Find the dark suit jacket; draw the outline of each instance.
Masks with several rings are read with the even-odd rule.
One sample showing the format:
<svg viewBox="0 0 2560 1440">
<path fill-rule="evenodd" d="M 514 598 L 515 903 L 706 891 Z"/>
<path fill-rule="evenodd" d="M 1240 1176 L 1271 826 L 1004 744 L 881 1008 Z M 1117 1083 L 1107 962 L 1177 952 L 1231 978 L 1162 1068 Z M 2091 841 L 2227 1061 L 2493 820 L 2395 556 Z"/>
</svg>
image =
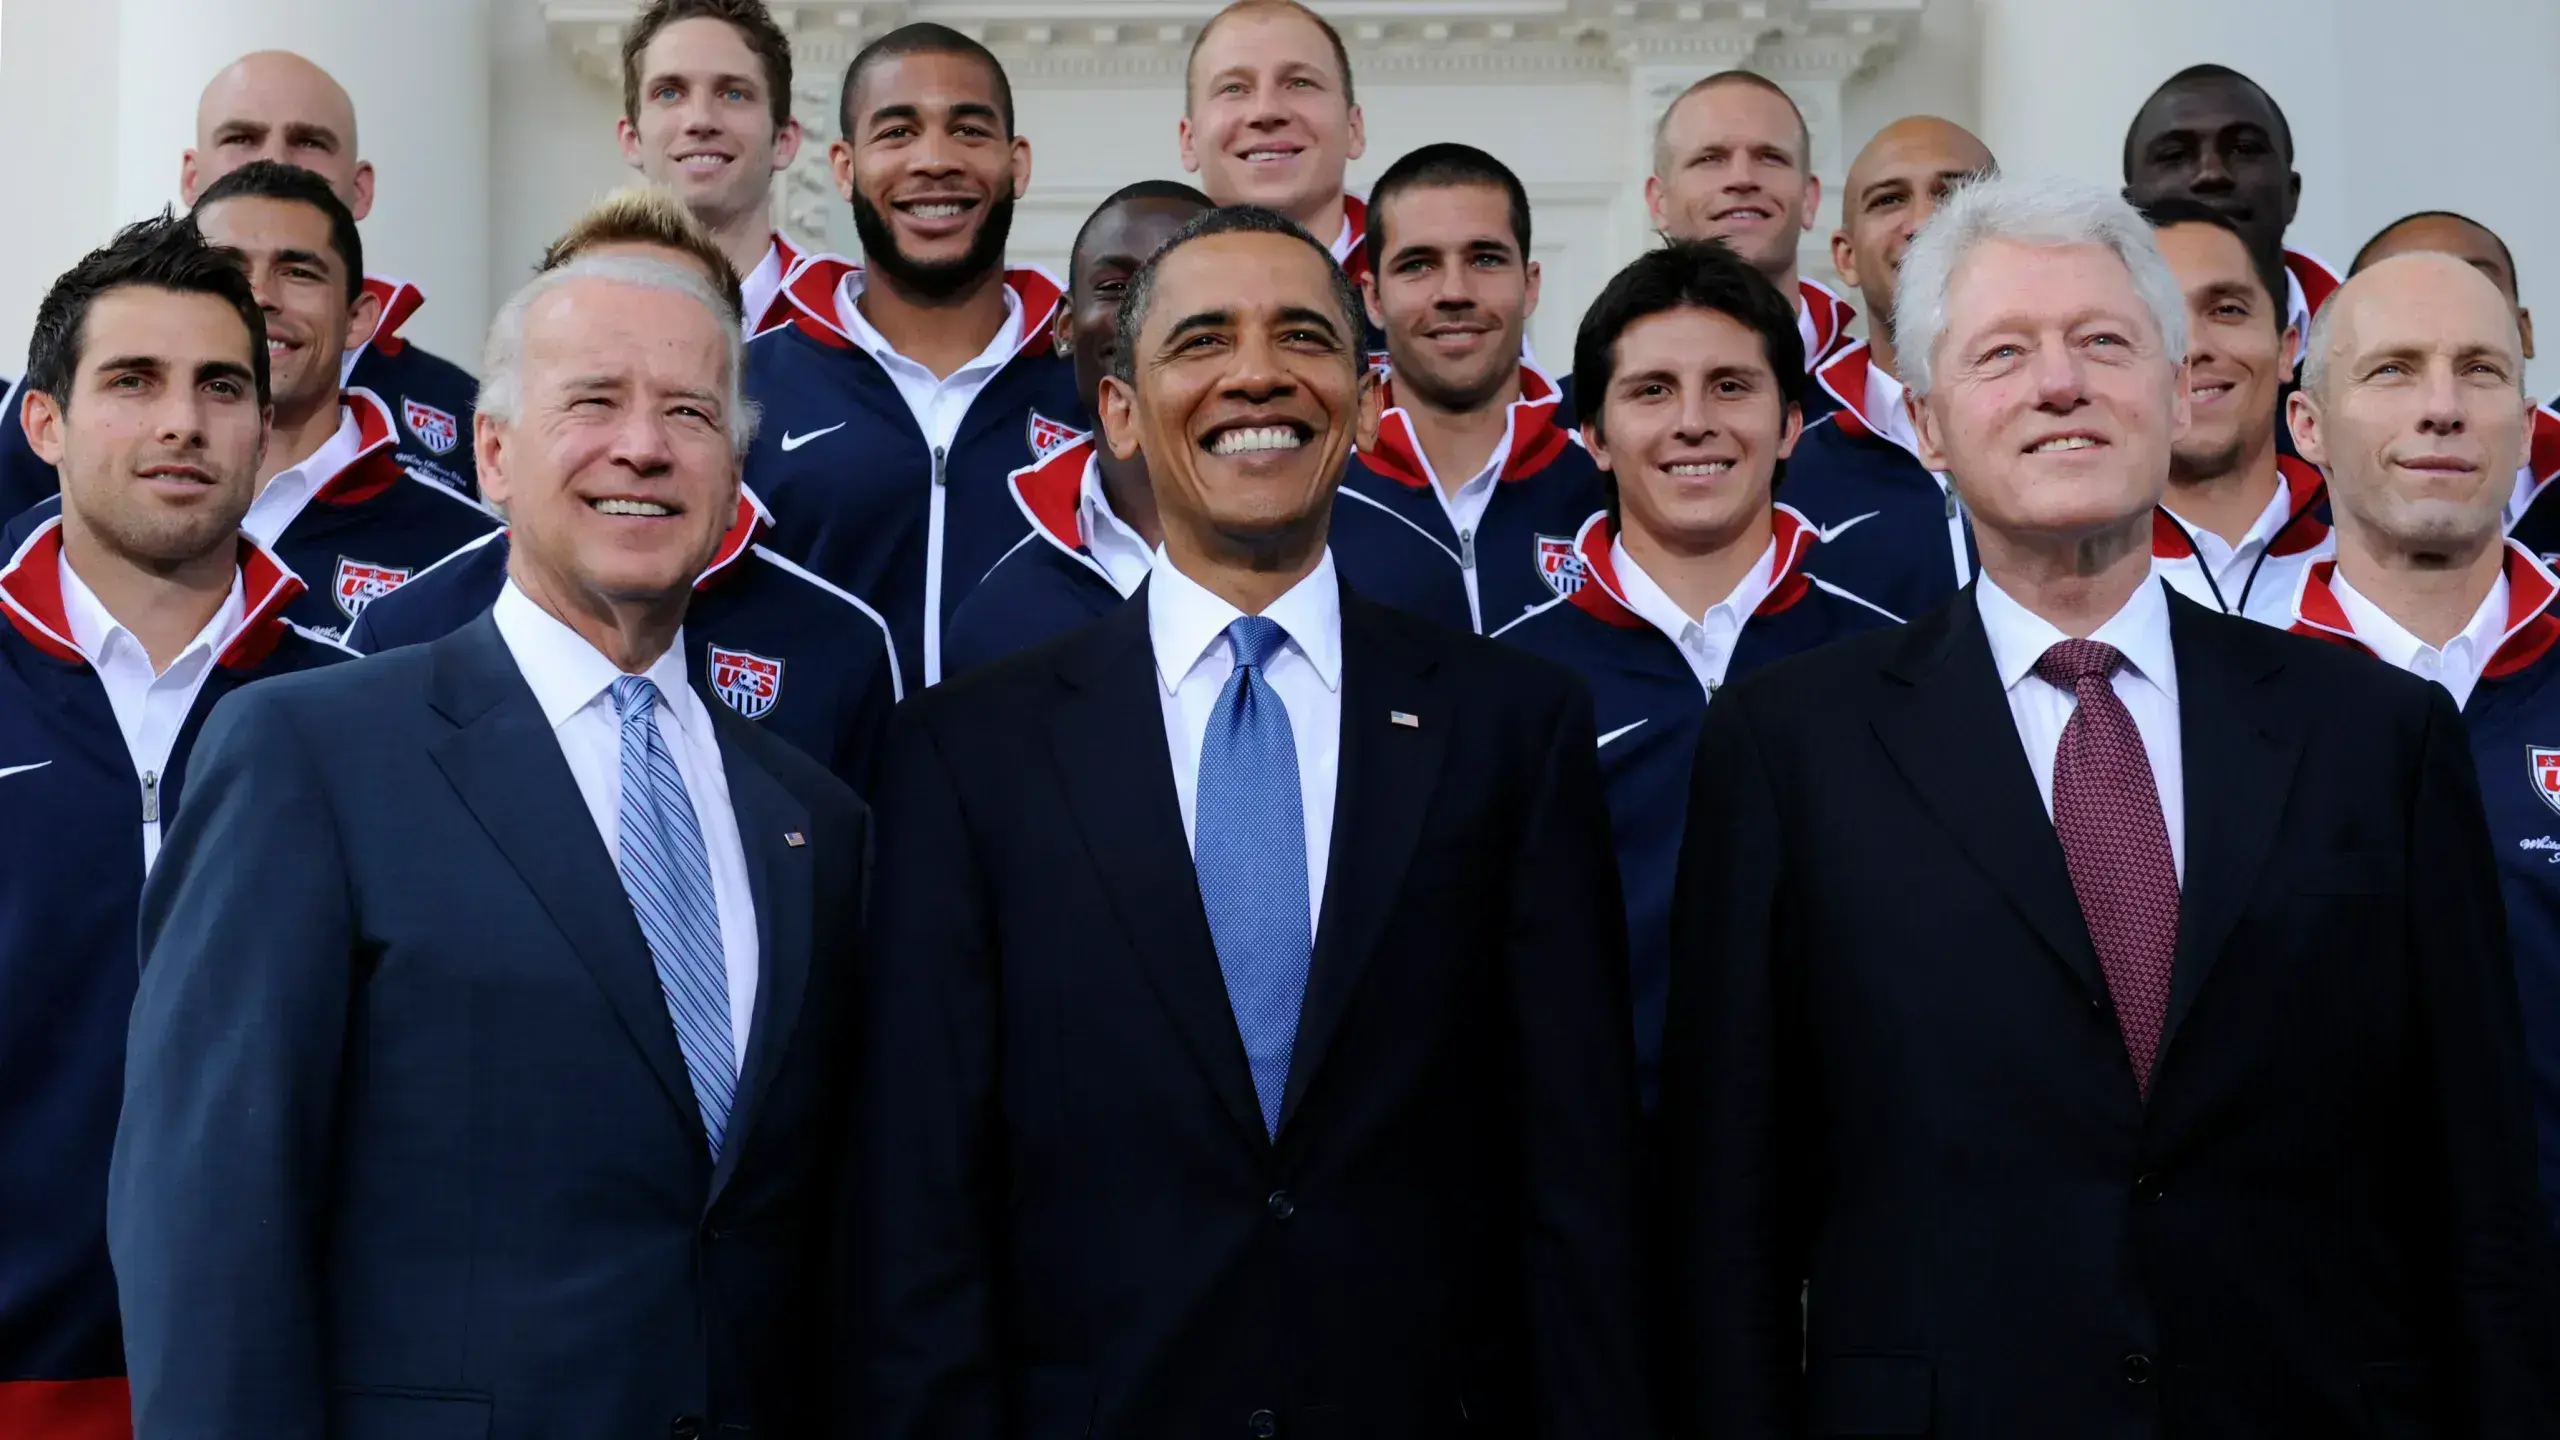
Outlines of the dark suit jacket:
<svg viewBox="0 0 2560 1440">
<path fill-rule="evenodd" d="M 856 1434 L 874 1440 L 932 1437 L 1574 1436 L 1619 1440 L 1643 1434 L 1641 1377 L 1632 1330 L 1631 1063 L 1623 937 L 1587 698 L 1546 663 L 1345 596 L 1339 787 L 1325 893 L 1277 1144 L 1266 1137 L 1190 860 L 1175 792 L 1143 597 L 1072 635 L 924 693 L 894 719 L 882 770 L 879 896 L 864 992 L 856 1261 L 863 1325 Z"/>
<path fill-rule="evenodd" d="M 840 1133 L 844 1018 L 869 824 L 859 801 L 814 761 L 710 703 L 745 851 L 762 944 L 758 1000 L 726 1144 L 715 1169 L 648 949 L 557 741 L 488 616 L 434 643 L 245 689 L 218 707 L 196 753 L 191 792 L 146 889 L 125 1109 L 110 1178 L 109 1221 L 141 1437 L 484 1437 L 797 1436 L 812 1431 L 830 1137 Z"/>
<path fill-rule="evenodd" d="M 2560 1420 L 2517 1008 L 2484 821 L 2458 715 L 2444 691 L 2367 660 L 2170 598 L 2183 757 L 2186 859 L 2172 995 L 2146 1107 L 1969 589 L 1926 618 L 1759 672 L 1719 696 L 1700 740 L 1675 933 L 1664 1113 L 1685 1323 L 1676 1434 L 2021 1437 L 2555 1436 Z"/>
</svg>

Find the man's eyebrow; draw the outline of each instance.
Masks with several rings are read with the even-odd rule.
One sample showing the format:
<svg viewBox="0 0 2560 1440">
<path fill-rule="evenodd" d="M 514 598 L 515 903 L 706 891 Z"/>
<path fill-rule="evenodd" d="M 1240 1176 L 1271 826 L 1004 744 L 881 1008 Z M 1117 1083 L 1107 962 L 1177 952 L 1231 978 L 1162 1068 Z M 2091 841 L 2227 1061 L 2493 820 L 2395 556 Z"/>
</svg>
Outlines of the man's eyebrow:
<svg viewBox="0 0 2560 1440">
<path fill-rule="evenodd" d="M 901 120 L 920 123 L 922 116 L 920 108 L 912 103 L 899 102 L 880 106 L 872 110 L 866 118 L 866 124 L 875 126 L 889 120 Z"/>
<path fill-rule="evenodd" d="M 2258 288 L 2255 284 L 2238 280 L 2225 279 L 2211 282 L 2200 288 L 2204 299 L 2231 299 L 2251 300 L 2257 298 Z"/>
<path fill-rule="evenodd" d="M 169 363 L 161 357 L 141 354 L 128 354 L 110 357 L 97 363 L 96 369 L 102 373 L 154 372 L 166 371 Z"/>
<path fill-rule="evenodd" d="M 250 367 L 239 362 L 223 360 L 209 360 L 198 364 L 195 370 L 195 382 L 201 384 L 224 379 L 235 380 L 246 386 L 253 386 L 255 377 Z"/>
<path fill-rule="evenodd" d="M 230 119 L 217 124 L 214 134 L 217 142 L 233 139 L 255 139 L 263 136 L 270 128 L 265 122 L 247 119 Z"/>
<path fill-rule="evenodd" d="M 276 264 L 305 264 L 325 268 L 332 268 L 333 257 L 317 251 L 298 249 L 285 249 L 276 252 L 274 259 Z"/>
<path fill-rule="evenodd" d="M 334 153 L 340 146 L 339 136 L 333 128 L 323 125 L 305 122 L 293 122 L 286 125 L 285 132 L 288 141 L 296 144 L 308 142 L 318 143 Z"/>
<path fill-rule="evenodd" d="M 1168 329 L 1164 343 L 1169 344 L 1193 332 L 1228 328 L 1234 324 L 1234 312 L 1226 309 L 1214 309 L 1195 312 L 1177 319 Z"/>
<path fill-rule="evenodd" d="M 1292 305 L 1280 307 L 1278 318 L 1285 323 L 1317 326 L 1324 331 L 1328 339 L 1339 340 L 1340 320 L 1324 311 L 1309 307 Z"/>
</svg>

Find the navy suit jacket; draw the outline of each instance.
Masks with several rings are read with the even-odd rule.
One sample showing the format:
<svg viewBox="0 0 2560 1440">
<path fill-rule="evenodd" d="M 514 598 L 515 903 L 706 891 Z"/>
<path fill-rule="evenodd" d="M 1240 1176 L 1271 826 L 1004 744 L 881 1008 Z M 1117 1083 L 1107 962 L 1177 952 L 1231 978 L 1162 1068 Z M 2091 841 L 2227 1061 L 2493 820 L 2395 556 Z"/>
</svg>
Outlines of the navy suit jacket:
<svg viewBox="0 0 2560 1440">
<path fill-rule="evenodd" d="M 714 1165 L 645 939 L 552 731 L 490 618 L 438 641 L 245 689 L 216 707 L 195 753 L 189 796 L 143 895 L 143 971 L 109 1193 L 109 1238 L 122 1298 L 138 1436 L 411 1440 L 799 1436 L 817 1427 L 829 1138 L 839 1134 L 842 1011 L 858 929 L 869 817 L 844 785 L 790 746 L 711 703 L 757 911 L 762 978 L 726 1145 Z"/>
<path fill-rule="evenodd" d="M 1336 837 L 1276 1144 L 1267 1136 L 1197 887 L 1174 786 L 1143 597 L 1056 642 L 944 683 L 894 717 L 882 770 L 879 900 L 861 1008 L 858 1278 L 861 1400 L 848 1433 L 869 1440 L 1012 1440 L 1016 1437 L 1527 1436 L 1628 1440 L 1648 1434 L 1635 1323 L 1632 1081 L 1623 935 L 1587 699 L 1558 667 L 1345 595 Z"/>
</svg>

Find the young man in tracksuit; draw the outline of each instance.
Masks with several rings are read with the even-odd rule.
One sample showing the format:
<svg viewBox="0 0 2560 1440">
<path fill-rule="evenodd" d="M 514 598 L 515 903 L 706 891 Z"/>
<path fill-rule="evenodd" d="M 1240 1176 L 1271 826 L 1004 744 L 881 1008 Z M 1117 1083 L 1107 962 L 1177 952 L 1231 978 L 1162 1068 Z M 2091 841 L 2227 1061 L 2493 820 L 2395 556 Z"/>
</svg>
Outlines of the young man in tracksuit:
<svg viewBox="0 0 2560 1440">
<path fill-rule="evenodd" d="M 116 1298 L 105 1237 L 106 1174 L 121 1102 L 126 1020 L 136 989 L 140 890 L 166 822 L 181 802 L 188 754 L 216 701 L 244 683 L 345 658 L 344 652 L 285 620 L 300 581 L 238 529 L 253 487 L 266 403 L 264 336 L 257 304 L 235 264 L 203 244 L 188 221 L 162 218 L 129 228 L 58 280 L 39 310 L 21 405 L 29 443 L 62 476 L 61 507 L 0 559 L 0 811 L 17 821 L 0 832 L 0 1074 L 0 1147 L 17 1173 L 0 1191 L 0 1435 L 115 1440 L 131 1434 Z M 283 856 L 242 858 L 241 884 L 256 884 L 261 866 L 291 869 Z"/>
<path fill-rule="evenodd" d="M 2277 442 L 2283 388 L 2292 378 L 2300 337 L 2282 318 L 2280 270 L 2254 256 L 2241 229 L 2221 211 L 2184 197 L 2158 201 L 2146 212 L 2189 311 L 2188 395 L 2192 418 L 2173 445 L 2168 492 L 2155 517 L 2153 546 L 2156 572 L 2188 598 L 2222 612 L 2278 626 L 2290 624 L 2292 597 L 2307 566 L 2333 552 L 2325 484 L 2314 465 L 2282 451 Z"/>
<path fill-rule="evenodd" d="M 1600 504 L 1601 486 L 1593 460 L 1556 421 L 1561 395 L 1555 383 L 1520 358 L 1525 325 L 1537 306 L 1540 271 L 1530 256 L 1530 210 L 1521 181 L 1496 158 L 1469 145 L 1435 143 L 1398 159 L 1372 189 L 1364 297 L 1372 320 L 1384 330 L 1390 361 L 1378 440 L 1356 454 L 1335 502 L 1337 519 L 1359 517 L 1363 530 L 1334 532 L 1331 544 L 1344 585 L 1366 597 L 1480 633 L 1489 632 L 1573 587 L 1570 547 L 1579 524 Z"/>
<path fill-rule="evenodd" d="M 954 613 L 945 638 L 945 673 L 958 674 L 1061 635 L 1115 608 L 1145 581 L 1161 538 L 1145 458 L 1116 456 L 1095 434 L 1082 435 L 1008 476 L 1008 487 L 1030 531 L 983 577 Z M 1116 352 L 1119 299 L 1142 263 L 1191 218 L 1213 206 L 1207 196 L 1180 182 L 1137 181 L 1110 196 L 1083 222 L 1070 251 L 1067 300 L 1057 313 L 1052 344 L 1071 358 L 1081 413 L 1096 414 L 1099 390 Z"/>
<path fill-rule="evenodd" d="M 2528 448 L 2532 402 L 2523 392 L 2524 360 L 2511 306 L 2471 266 L 2443 254 L 2413 254 L 2381 262 L 2346 282 L 2313 326 L 2303 388 L 2290 400 L 2289 422 L 2301 453 L 2327 469 L 2334 502 L 2336 554 L 2307 568 L 2293 607 L 2295 631 L 2350 645 L 2445 687 L 2462 712 L 2498 862 L 2536 1108 L 2542 1184 L 2556 1234 L 2560 1234 L 2560 645 L 2560 579 L 2524 545 L 2504 537 L 2502 510 L 2514 469 Z"/>
<path fill-rule="evenodd" d="M 942 25 L 907 25 L 867 45 L 848 68 L 840 101 L 843 138 L 830 148 L 839 190 L 852 205 L 865 259 L 861 267 L 834 256 L 806 260 L 786 289 L 793 320 L 749 344 L 745 386 L 764 414 L 745 474 L 776 514 L 775 548 L 887 615 L 908 684 L 931 685 L 943 676 L 943 635 L 960 602 L 1027 530 L 1006 480 L 1085 428 L 1070 364 L 1051 345 L 1060 287 L 1036 270 L 1006 270 L 1002 259 L 1015 199 L 1029 180 L 1030 144 L 1014 131 L 1011 92 L 1000 65 L 984 46 Z"/>
<path fill-rule="evenodd" d="M 1718 690 L 1752 669 L 1849 635 L 1896 622 L 1895 615 L 1818 577 L 1817 533 L 1797 512 L 1771 499 L 1800 433 L 1801 344 L 1785 299 L 1755 270 L 1715 244 L 1678 244 L 1642 257 L 1615 276 L 1586 314 L 1576 342 L 1576 374 L 1593 378 L 1582 437 L 1605 472 L 1608 507 L 1578 527 L 1573 552 L 1576 588 L 1494 632 L 1498 638 L 1561 663 L 1581 676 L 1595 699 L 1600 758 L 1627 911 L 1640 1093 L 1652 1108 L 1668 981 L 1672 888 L 1684 825 L 1690 765 L 1706 710 Z"/>
<path fill-rule="evenodd" d="M 1842 226 L 1831 241 L 1834 267 L 1860 290 L 1871 318 L 1869 339 L 1850 344 L 1818 367 L 1808 389 L 1827 399 L 1832 413 L 1809 421 L 1788 466 L 1787 500 L 1822 533 L 1825 576 L 1907 618 L 1933 610 L 1971 580 L 1977 567 L 1969 523 L 1947 477 L 1921 462 L 1899 375 L 1893 318 L 1902 256 L 1939 203 L 1957 187 L 1994 169 L 1993 157 L 1981 141 L 1960 127 L 1935 117 L 1913 116 L 1889 124 L 1859 153 L 1849 170 L 1842 198 Z"/>
</svg>

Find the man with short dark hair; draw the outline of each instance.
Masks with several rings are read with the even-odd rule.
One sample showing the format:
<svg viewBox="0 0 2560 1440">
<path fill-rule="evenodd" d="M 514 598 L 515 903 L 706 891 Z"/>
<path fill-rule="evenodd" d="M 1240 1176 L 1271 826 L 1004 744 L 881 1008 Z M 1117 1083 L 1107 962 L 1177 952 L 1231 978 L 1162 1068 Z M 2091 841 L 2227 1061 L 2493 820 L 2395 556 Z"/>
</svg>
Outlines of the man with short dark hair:
<svg viewBox="0 0 2560 1440">
<path fill-rule="evenodd" d="M 1144 456 L 1121 457 L 1086 433 L 1009 476 L 1007 484 L 1031 531 L 970 591 L 953 616 L 944 644 L 947 672 L 957 674 L 1040 643 L 1106 614 L 1144 584 L 1162 536 Z M 1119 303 L 1131 278 L 1153 252 L 1193 217 L 1214 207 L 1205 194 L 1175 181 L 1134 182 L 1106 198 L 1081 226 L 1071 248 L 1066 299 L 1057 312 L 1052 344 L 1071 357 L 1080 406 L 1087 415 L 1098 412 L 1101 383 L 1114 364 Z"/>
<path fill-rule="evenodd" d="M 1397 159 L 1372 189 L 1363 294 L 1370 322 L 1384 332 L 1388 357 L 1384 413 L 1375 442 L 1361 447 L 1344 479 L 1336 509 L 1375 511 L 1332 542 L 1345 581 L 1357 594 L 1462 628 L 1488 633 L 1583 582 L 1570 556 L 1574 533 L 1602 499 L 1597 469 L 1556 418 L 1563 398 L 1557 384 L 1521 358 L 1526 326 L 1538 303 L 1540 272 L 1530 250 L 1530 210 L 1524 187 L 1508 166 L 1476 147 L 1444 142 Z"/>
<path fill-rule="evenodd" d="M 1609 508 L 1580 524 L 1571 550 L 1578 586 L 1494 632 L 1496 637 L 1567 666 L 1587 684 L 1597 704 L 1598 747 L 1627 913 L 1639 1087 L 1648 1112 L 1654 1108 L 1668 971 L 1670 913 L 1692 757 L 1707 708 L 1724 685 L 1766 664 L 1900 618 L 1819 577 L 1818 531 L 1793 509 L 1772 500 L 1803 426 L 1797 398 L 1804 383 L 1793 306 L 1753 268 L 1720 245 L 1681 241 L 1633 261 L 1606 286 L 1582 319 L 1574 373 L 1588 378 L 1582 437 L 1600 467 Z"/>
<path fill-rule="evenodd" d="M 1043 650 L 975 672 L 900 709 L 882 768 L 878 919 L 865 980 L 850 1254 L 860 1401 L 848 1430 L 881 1440 L 987 1440 L 1049 1434 L 1451 1436 L 1467 1430 L 1617 1438 L 1650 1435 L 1635 1331 L 1631 1087 L 1622 936 L 1586 696 L 1555 667 L 1346 593 L 1326 549 L 1334 489 L 1356 438 L 1376 425 L 1377 398 L 1358 344 L 1358 297 L 1319 242 L 1275 211 L 1239 207 L 1199 215 L 1132 276 L 1101 409 L 1106 444 L 1147 460 L 1165 542 L 1142 598 Z"/>
<path fill-rule="evenodd" d="M 1909 116 L 1885 125 L 1852 160 L 1842 192 L 1842 225 L 1832 238 L 1833 267 L 1862 294 L 1869 318 L 1868 334 L 1814 367 L 1806 425 L 1788 465 L 1786 501 L 1821 532 L 1825 577 L 1906 618 L 1927 614 L 1971 581 L 1977 563 L 1968 521 L 1948 477 L 1923 463 L 1901 378 L 1893 315 L 1903 256 L 1925 223 L 1951 194 L 1997 169 L 1989 150 L 1968 130 L 1935 116 Z"/>
<path fill-rule="evenodd" d="M 259 308 L 243 275 L 181 220 L 162 218 L 130 226 L 55 282 L 39 309 L 21 408 L 26 436 L 61 477 L 60 507 L 0 561 L 0 809 L 18 821 L 0 830 L 0 1037 L 0 1149 L 41 1174 L 0 1188 L 0 1435 L 106 1439 L 130 1434 L 130 1409 L 105 1224 L 108 1160 L 121 1102 L 126 1025 L 136 990 L 139 892 L 182 797 L 197 736 L 215 702 L 250 681 L 334 662 L 344 653 L 283 617 L 301 582 L 242 531 L 265 431 L 267 361 Z"/>
<path fill-rule="evenodd" d="M 2143 212 L 2185 299 L 2189 322 L 2187 385 L 2191 421 L 2172 447 L 2169 484 L 2152 537 L 2156 573 L 2190 599 L 2219 611 L 2279 626 L 2290 624 L 2294 595 L 2308 566 L 2334 552 L 2324 481 L 2316 465 L 2282 451 L 2278 443 L 2280 397 L 2293 376 L 2300 338 L 2283 319 L 2281 266 L 2268 252 L 2252 250 L 2244 231 L 2222 211 L 2197 201 L 2171 196 Z"/>
<path fill-rule="evenodd" d="M 241 527 L 280 555 L 312 587 L 292 607 L 296 622 L 339 636 L 367 605 L 466 542 L 488 534 L 498 522 L 475 502 L 402 464 L 390 406 L 367 390 L 340 387 L 340 355 L 368 335 L 377 313 L 362 280 L 362 254 L 354 219 L 321 177 L 296 167 L 260 161 L 231 172 L 204 191 L 193 218 L 210 243 L 235 252 L 246 267 L 266 317 L 268 350 L 274 375 L 274 432 L 261 460 L 256 497 Z"/>
<path fill-rule="evenodd" d="M 650 180 L 678 195 L 715 237 L 743 286 L 746 333 L 752 336 L 789 319 L 782 287 L 803 257 L 773 223 L 774 180 L 796 159 L 804 135 L 792 112 L 791 42 L 760 0 L 653 0 L 625 30 L 621 50 L 623 112 L 616 128 L 624 160 Z"/>
<path fill-rule="evenodd" d="M 778 516 L 775 547 L 888 617 L 908 684 L 928 687 L 943 676 L 943 634 L 967 594 L 1027 531 L 1006 480 L 1084 429 L 1071 366 L 1052 344 L 1060 287 L 1037 269 L 1006 269 L 1004 254 L 1015 202 L 1030 179 L 1031 145 L 1015 131 L 1011 88 L 999 62 L 982 44 L 944 26 L 919 21 L 870 42 L 847 67 L 839 106 L 843 136 L 829 150 L 839 191 L 852 207 L 865 258 L 860 266 L 835 256 L 810 258 L 786 287 L 794 316 L 749 346 L 747 385 L 766 415 L 747 473 Z"/>
</svg>

